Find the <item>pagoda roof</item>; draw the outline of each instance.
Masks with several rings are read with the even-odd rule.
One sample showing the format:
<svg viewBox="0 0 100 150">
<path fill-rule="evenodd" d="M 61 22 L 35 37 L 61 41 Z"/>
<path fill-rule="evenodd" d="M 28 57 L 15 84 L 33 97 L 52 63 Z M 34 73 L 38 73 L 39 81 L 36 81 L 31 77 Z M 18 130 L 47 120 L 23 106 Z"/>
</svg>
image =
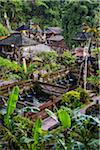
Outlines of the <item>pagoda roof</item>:
<svg viewBox="0 0 100 150">
<path fill-rule="evenodd" d="M 37 42 L 25 36 L 20 33 L 14 33 L 12 34 L 6 38 L 1 40 L 0 41 L 0 46 L 7 46 L 8 45 L 9 46 L 13 44 L 19 47 L 24 46 L 36 45 L 37 43 Z"/>
<path fill-rule="evenodd" d="M 84 32 L 80 32 L 78 33 L 77 33 L 75 37 L 74 36 L 73 40 L 78 41 L 87 41 L 88 40 L 90 36 L 89 33 Z"/>
<path fill-rule="evenodd" d="M 24 25 L 20 26 L 20 27 L 16 29 L 16 31 L 29 30 L 31 29 L 28 27 L 29 26 Z"/>
<path fill-rule="evenodd" d="M 52 33 L 57 34 L 61 34 L 61 33 L 63 30 L 59 27 L 49 27 L 45 29 L 44 32 L 45 33 L 47 34 Z"/>
</svg>

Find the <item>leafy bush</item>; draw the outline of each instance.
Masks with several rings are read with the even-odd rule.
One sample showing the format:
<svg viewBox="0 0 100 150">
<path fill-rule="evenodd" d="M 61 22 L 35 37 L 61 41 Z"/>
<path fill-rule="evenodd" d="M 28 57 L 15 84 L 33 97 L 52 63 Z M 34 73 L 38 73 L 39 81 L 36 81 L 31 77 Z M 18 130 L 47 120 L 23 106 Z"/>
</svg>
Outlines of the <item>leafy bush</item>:
<svg viewBox="0 0 100 150">
<path fill-rule="evenodd" d="M 42 60 L 44 63 L 45 65 L 45 63 L 48 64 L 52 62 L 56 62 L 58 54 L 57 56 L 57 53 L 54 51 L 50 52 L 42 52 L 37 55 L 42 59 Z"/>
<path fill-rule="evenodd" d="M 11 60 L 1 57 L 0 58 L 0 76 L 4 79 L 10 80 L 9 79 L 11 80 L 12 78 L 12 80 L 17 79 L 22 79 L 20 78 L 26 79 L 30 78 L 31 74 L 36 70 L 37 66 L 31 63 L 30 64 L 27 68 L 26 64 L 23 64 L 22 68 L 18 63 L 14 61 L 9 61 Z"/>
<path fill-rule="evenodd" d="M 48 72 L 50 72 L 51 71 L 50 66 L 49 64 L 45 64 L 43 68 L 45 70 Z"/>
<path fill-rule="evenodd" d="M 71 52 L 67 51 L 63 53 L 62 58 L 63 59 L 63 63 L 65 66 L 70 65 L 74 63 L 75 63 L 75 56 L 72 55 Z"/>
<path fill-rule="evenodd" d="M 52 71 L 56 71 L 60 69 L 61 67 L 61 65 L 56 63 L 52 63 L 51 62 L 50 67 Z"/>
<path fill-rule="evenodd" d="M 74 136 L 71 138 L 75 139 L 74 144 L 75 142 L 76 141 L 80 142 L 84 145 L 84 149 L 88 150 L 92 150 L 99 149 L 99 127 L 100 121 L 98 119 L 91 116 L 82 114 L 81 116 L 81 114 L 75 117 L 75 115 L 72 120 L 73 132 L 72 130 L 73 134 L 70 135 Z M 79 148 L 82 149 L 82 147 Z"/>
<path fill-rule="evenodd" d="M 67 103 L 69 104 L 67 105 L 73 109 L 77 107 L 80 107 L 82 103 L 80 101 L 80 93 L 76 91 L 70 91 L 68 92 L 64 94 L 63 94 L 62 98 L 62 102 Z"/>
<path fill-rule="evenodd" d="M 8 31 L 0 22 L 0 36 L 4 36 L 8 35 L 9 32 Z"/>
<path fill-rule="evenodd" d="M 84 89 L 80 87 L 75 90 L 80 93 L 80 101 L 84 103 L 85 103 L 89 102 L 90 98 L 88 92 Z"/>
<path fill-rule="evenodd" d="M 0 68 L 3 67 L 7 68 L 7 70 L 16 71 L 16 69 L 20 69 L 20 67 L 15 61 L 11 62 L 11 61 L 5 58 L 1 57 L 0 58 Z"/>
<path fill-rule="evenodd" d="M 99 94 L 99 90 L 100 82 L 100 71 L 98 70 L 97 69 L 96 75 L 93 75 L 87 78 L 87 82 L 91 84 L 93 87 L 93 89 L 95 93 Z"/>
<path fill-rule="evenodd" d="M 90 76 L 89 78 L 87 78 L 88 83 L 89 83 L 95 86 L 96 84 L 96 86 L 100 86 L 100 76 L 98 75 L 94 76 Z"/>
<path fill-rule="evenodd" d="M 18 71 L 21 71 L 23 69 L 16 63 L 18 62 L 12 61 L 11 61 L 8 59 L 1 57 L 0 58 L 0 74 L 1 78 L 3 78 L 5 80 L 10 80 L 21 79 L 21 77 L 18 73 Z"/>
</svg>

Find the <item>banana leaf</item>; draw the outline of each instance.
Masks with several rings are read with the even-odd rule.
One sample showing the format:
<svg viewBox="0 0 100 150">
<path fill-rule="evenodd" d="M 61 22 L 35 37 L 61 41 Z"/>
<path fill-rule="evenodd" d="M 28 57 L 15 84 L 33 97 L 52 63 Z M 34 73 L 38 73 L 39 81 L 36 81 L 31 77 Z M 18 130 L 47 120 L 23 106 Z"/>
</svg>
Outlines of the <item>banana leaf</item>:
<svg viewBox="0 0 100 150">
<path fill-rule="evenodd" d="M 59 109 L 58 112 L 58 117 L 61 123 L 64 128 L 70 128 L 71 124 L 71 119 L 69 115 L 65 110 L 61 109 Z"/>
<path fill-rule="evenodd" d="M 19 87 L 17 86 L 13 88 L 12 92 L 9 97 L 9 101 L 8 99 L 7 104 L 6 113 L 4 117 L 4 121 L 5 125 L 7 125 L 8 128 L 10 121 L 10 117 L 13 113 L 16 107 L 16 104 L 18 100 L 19 92 Z"/>
</svg>

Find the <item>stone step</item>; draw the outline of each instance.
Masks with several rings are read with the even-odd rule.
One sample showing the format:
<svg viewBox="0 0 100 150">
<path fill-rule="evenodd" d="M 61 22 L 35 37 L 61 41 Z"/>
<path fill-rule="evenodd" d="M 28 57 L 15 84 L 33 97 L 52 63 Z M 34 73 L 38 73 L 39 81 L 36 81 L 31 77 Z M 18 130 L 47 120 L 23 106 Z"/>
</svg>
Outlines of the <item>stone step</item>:
<svg viewBox="0 0 100 150">
<path fill-rule="evenodd" d="M 48 131 L 49 129 L 49 131 L 59 126 L 59 122 L 52 118 L 53 117 L 49 117 L 45 119 L 44 118 L 42 125 L 42 129 L 46 131 Z"/>
</svg>

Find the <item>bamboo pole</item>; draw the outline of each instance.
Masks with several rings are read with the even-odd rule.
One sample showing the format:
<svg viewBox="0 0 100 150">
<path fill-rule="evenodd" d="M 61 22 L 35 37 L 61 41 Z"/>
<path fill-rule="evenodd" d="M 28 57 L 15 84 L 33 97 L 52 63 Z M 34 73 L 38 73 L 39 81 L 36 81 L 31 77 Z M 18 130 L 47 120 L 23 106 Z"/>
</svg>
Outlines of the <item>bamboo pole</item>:
<svg viewBox="0 0 100 150">
<path fill-rule="evenodd" d="M 83 76 L 84 80 L 84 88 L 86 91 L 87 87 L 87 76 L 88 62 L 88 55 L 87 55 L 89 51 L 91 43 L 91 37 L 89 40 L 88 48 L 86 50 L 84 47 L 84 53 L 85 61 L 84 74 L 84 78 Z"/>
</svg>

